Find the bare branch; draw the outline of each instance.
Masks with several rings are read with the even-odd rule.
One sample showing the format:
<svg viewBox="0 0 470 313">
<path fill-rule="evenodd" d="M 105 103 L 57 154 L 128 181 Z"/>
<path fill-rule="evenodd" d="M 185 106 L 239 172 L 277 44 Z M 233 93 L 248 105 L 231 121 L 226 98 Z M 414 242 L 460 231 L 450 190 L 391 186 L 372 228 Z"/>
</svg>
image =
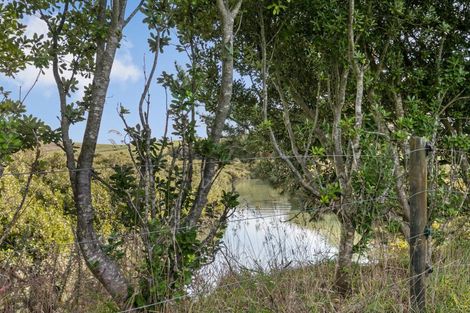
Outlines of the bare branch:
<svg viewBox="0 0 470 313">
<path fill-rule="evenodd" d="M 156 69 L 158 62 L 159 53 L 160 47 L 160 31 L 157 31 L 156 43 L 156 47 L 154 55 L 153 63 L 148 77 L 145 83 L 143 92 L 142 92 L 138 107 L 139 109 L 139 113 L 141 121 L 143 127 L 146 127 L 146 119 L 144 118 L 143 107 L 146 95 L 148 94 Z"/>
<path fill-rule="evenodd" d="M 260 31 L 261 39 L 262 61 L 262 89 L 263 115 L 264 121 L 268 121 L 268 96 L 267 81 L 268 77 L 267 60 L 267 50 L 264 23 L 262 11 L 260 9 L 260 23 L 261 33 Z M 315 196 L 319 197 L 320 193 L 304 179 L 300 173 L 290 160 L 285 154 L 280 147 L 275 136 L 273 131 L 271 127 L 269 127 L 269 131 L 270 139 L 276 151 L 280 157 L 288 166 L 294 174 L 301 185 Z"/>
<path fill-rule="evenodd" d="M 26 99 L 37 83 L 41 74 L 42 74 L 42 70 L 40 69 L 33 83 L 30 87 L 26 94 L 25 95 L 22 99 L 20 99 L 21 104 L 25 104 L 24 103 Z"/>
<path fill-rule="evenodd" d="M 291 147 L 292 152 L 297 162 L 301 166 L 303 173 L 307 177 L 307 182 L 310 186 L 313 180 L 313 176 L 307 167 L 306 161 L 299 152 L 296 142 L 295 134 L 294 134 L 291 123 L 289 114 L 289 110 L 287 102 L 281 89 L 278 83 L 273 82 L 274 85 L 280 97 L 283 108 L 283 119 L 288 135 Z"/>
<path fill-rule="evenodd" d="M 124 23 L 124 27 L 131 21 L 141 8 L 142 7 L 145 0 L 141 0 L 139 4 L 137 6 L 125 20 Z"/>
<path fill-rule="evenodd" d="M 444 106 L 443 107 L 439 112 L 437 116 L 439 116 L 443 114 L 447 109 L 455 103 L 459 101 L 464 100 L 470 99 L 470 96 L 462 96 L 460 95 L 464 92 L 462 90 L 459 94 L 452 99 Z"/>
</svg>

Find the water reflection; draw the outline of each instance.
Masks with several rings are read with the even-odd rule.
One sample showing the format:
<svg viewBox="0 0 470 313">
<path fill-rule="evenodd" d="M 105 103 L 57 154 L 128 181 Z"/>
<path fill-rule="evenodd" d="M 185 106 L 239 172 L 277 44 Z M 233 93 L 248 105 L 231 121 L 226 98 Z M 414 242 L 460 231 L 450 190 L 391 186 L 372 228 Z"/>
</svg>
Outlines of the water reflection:
<svg viewBox="0 0 470 313">
<path fill-rule="evenodd" d="M 326 238 L 317 232 L 302 227 L 287 221 L 291 214 L 291 206 L 286 196 L 281 195 L 267 184 L 258 180 L 246 180 L 237 185 L 241 204 L 235 213 L 230 218 L 222 240 L 222 244 L 215 257 L 214 262 L 202 268 L 198 275 L 207 287 L 214 286 L 221 277 L 231 271 L 247 270 L 268 272 L 269 270 L 315 263 L 321 260 L 332 258 L 338 250 L 329 244 Z"/>
</svg>

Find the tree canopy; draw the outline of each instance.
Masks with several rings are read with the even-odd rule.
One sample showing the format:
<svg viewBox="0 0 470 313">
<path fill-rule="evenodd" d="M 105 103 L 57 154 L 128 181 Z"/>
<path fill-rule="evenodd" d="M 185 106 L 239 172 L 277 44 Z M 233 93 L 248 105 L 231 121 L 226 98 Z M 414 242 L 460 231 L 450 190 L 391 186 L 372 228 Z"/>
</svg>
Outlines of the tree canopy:
<svg viewBox="0 0 470 313">
<path fill-rule="evenodd" d="M 421 136 L 428 141 L 430 208 L 427 223 L 468 217 L 470 126 L 469 110 L 470 6 L 466 1 L 413 1 L 373 2 L 358 0 L 341 1 L 161 0 L 36 1 L 17 0 L 0 4 L 0 73 L 12 78 L 30 65 L 40 74 L 52 70 L 58 100 L 55 111 L 61 126 L 56 131 L 37 118 L 27 114 L 26 105 L 30 91 L 16 100 L 0 85 L 0 178 L 21 152 L 35 150 L 27 180 L 16 180 L 19 205 L 4 217 L 0 246 L 6 252 L 27 228 L 18 226 L 31 198 L 35 208 L 55 203 L 54 219 L 74 223 L 72 232 L 79 256 L 119 310 L 162 309 L 168 300 L 186 295 L 194 274 L 215 255 L 230 216 L 238 204 L 234 176 L 227 168 L 237 159 L 249 161 L 254 173 L 297 197 L 312 220 L 333 213 L 341 225 L 334 281 L 335 289 L 343 298 L 352 293 L 353 254 L 367 250 L 382 226 L 410 242 L 411 190 L 406 177 L 410 169 L 410 136 Z M 151 61 L 144 70 L 143 87 L 136 102 L 138 122 L 129 123 L 130 110 L 120 103 L 117 113 L 124 126 L 127 157 L 122 163 L 98 158 L 98 143 L 113 67 L 127 27 L 134 18 L 141 23 Z M 170 94 L 162 138 L 156 138 L 151 127 L 152 85 L 158 83 Z M 60 149 L 59 158 L 66 168 L 60 183 L 41 176 L 47 163 L 54 167 L 54 160 L 41 161 L 41 146 L 54 142 Z M 173 73 L 164 72 L 158 78 L 159 57 L 171 44 L 187 56 L 188 62 L 176 65 Z M 25 16 L 40 18 L 47 27 L 47 34 L 26 36 Z M 71 133 L 75 123 L 86 124 L 82 142 L 73 143 Z M 60 190 L 54 201 L 43 194 L 47 188 Z M 83 94 L 79 94 L 79 78 L 87 79 Z M 134 241 L 116 240 L 117 233 L 133 237 Z M 125 250 L 134 244 L 138 247 L 136 257 Z M 216 192 L 221 175 L 225 181 L 223 191 Z M 205 125 L 205 135 L 197 133 L 198 123 Z M 97 169 L 97 164 L 110 164 L 105 172 Z M 42 185 L 34 195 L 29 192 L 40 181 Z"/>
</svg>

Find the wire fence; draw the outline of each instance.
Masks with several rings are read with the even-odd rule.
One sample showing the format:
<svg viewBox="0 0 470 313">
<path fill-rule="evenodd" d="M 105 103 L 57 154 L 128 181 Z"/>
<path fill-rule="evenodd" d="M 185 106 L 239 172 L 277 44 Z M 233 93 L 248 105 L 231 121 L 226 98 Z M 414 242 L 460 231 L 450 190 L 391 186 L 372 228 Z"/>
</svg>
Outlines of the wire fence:
<svg viewBox="0 0 470 313">
<path fill-rule="evenodd" d="M 243 162 L 256 161 L 269 160 L 298 159 L 306 160 L 311 159 L 315 160 L 323 157 L 330 158 L 340 157 L 351 158 L 355 157 L 351 154 L 320 154 L 316 155 L 302 155 L 268 156 L 246 157 L 237 157 L 232 160 L 197 159 L 193 161 L 203 162 L 207 164 L 213 163 L 218 164 L 228 164 L 236 162 Z M 110 170 L 110 164 L 105 166 L 98 166 L 90 168 L 77 168 L 69 169 L 65 168 L 52 170 L 40 170 L 32 172 L 30 171 L 8 172 L 3 173 L 1 177 L 6 176 L 22 176 L 34 174 L 35 175 L 40 175 L 75 172 Z M 361 157 L 379 158 L 383 158 L 385 155 L 373 154 L 361 154 Z M 422 151 L 427 149 L 418 149 L 416 150 L 409 151 L 405 154 L 410 154 L 416 151 Z M 454 150 L 450 150 L 438 149 L 441 151 L 456 151 Z M 149 166 L 149 168 L 159 167 L 159 165 L 155 165 L 153 166 Z M 107 152 L 113 151 L 111 149 Z M 99 154 L 104 152 L 98 152 Z"/>
<path fill-rule="evenodd" d="M 300 211 L 284 211 L 276 212 L 277 205 L 282 206 L 279 200 L 271 199 L 258 200 L 264 203 L 271 203 L 274 208 L 267 208 L 261 207 L 252 209 L 258 215 L 253 215 L 242 217 L 235 216 L 229 219 L 229 223 L 240 223 L 265 219 L 278 219 L 280 223 L 288 221 L 281 218 L 290 217 Z M 59 242 L 51 243 L 51 246 L 71 246 L 84 245 L 95 242 L 100 243 L 112 241 L 118 239 L 123 239 L 131 237 L 135 235 L 140 236 L 169 232 L 166 228 L 152 231 L 133 233 L 123 233 L 110 236 L 105 236 L 92 240 L 76 240 L 69 242 Z M 346 206 L 350 206 L 361 205 L 369 203 L 374 204 L 383 204 L 384 201 L 396 201 L 400 200 L 398 197 L 385 194 L 377 197 L 342 203 L 334 203 L 327 206 L 310 207 L 303 211 L 308 212 L 321 211 L 326 208 L 331 209 Z M 168 299 L 121 311 L 121 313 L 138 311 L 166 304 L 170 304 L 186 298 L 196 298 L 206 293 L 202 292 L 198 293 L 189 293 Z M 41 175 L 70 172 L 67 169 L 65 170 L 45 171 L 33 172 L 6 173 L 2 176 L 15 175 L 13 176 L 36 174 Z M 460 263 L 456 262 L 438 263 L 434 264 L 434 270 L 468 266 L 468 263 Z M 243 284 L 258 278 L 254 276 L 249 278 L 226 284 L 217 285 L 217 289 L 222 289 Z M 394 281 L 391 285 L 401 285 L 409 282 L 415 278 L 426 274 L 429 271 L 426 271 L 401 280 Z M 261 157 L 236 159 L 240 161 L 273 160 L 282 158 L 273 156 L 274 157 Z M 438 188 L 432 188 L 406 196 L 408 200 L 422 193 L 430 193 L 439 191 L 443 191 Z M 437 151 L 465 154 L 470 154 L 466 151 L 445 149 L 434 149 Z M 75 169 L 71 171 L 83 171 L 109 169 L 109 166 L 105 167 L 104 166 L 91 169 Z M 407 238 L 409 240 L 422 236 L 426 236 L 430 234 L 426 231 Z M 352 155 L 321 155 L 324 157 L 352 157 Z M 187 226 L 181 226 L 173 229 L 173 231 L 182 231 L 191 227 Z M 375 295 L 376 297 L 387 290 L 387 285 Z M 450 190 L 449 193 L 456 193 L 461 194 L 465 192 L 459 190 Z M 372 155 L 369 157 L 384 157 L 382 156 Z M 298 156 L 287 156 L 290 158 L 298 158 Z M 320 156 L 311 156 L 308 158 L 317 158 Z"/>
<path fill-rule="evenodd" d="M 161 305 L 171 303 L 187 298 L 192 298 L 197 299 L 198 296 L 204 295 L 204 293 L 200 293 L 196 294 L 187 294 L 156 302 L 119 311 L 118 313 L 123 313 L 139 311 L 140 310 L 154 307 L 155 308 Z M 421 276 L 429 274 L 427 270 L 418 274 L 402 279 L 396 280 L 392 283 L 384 285 L 382 289 L 378 291 L 378 294 L 372 295 L 376 297 L 380 294 L 385 292 L 389 292 L 389 288 L 393 286 L 401 286 L 407 284 L 412 280 Z M 251 281 L 255 281 L 261 279 L 257 276 L 252 276 L 252 277 L 221 285 L 217 286 L 217 290 L 219 290 L 231 287 L 238 286 Z M 456 264 L 451 263 L 447 264 L 435 265 L 435 270 L 444 269 L 455 266 L 462 267 L 470 265 L 470 263 L 460 264 Z"/>
<path fill-rule="evenodd" d="M 236 157 L 230 160 L 196 159 L 193 161 L 202 162 L 208 164 L 212 163 L 225 165 L 237 162 L 264 161 L 268 161 L 288 159 L 295 160 L 317 160 L 321 158 L 333 158 L 337 157 L 352 158 L 355 156 L 351 154 L 327 154 L 307 155 L 304 154 L 300 155 L 291 155 L 279 156 L 275 155 L 269 156 L 245 157 Z M 54 174 L 93 171 L 94 172 L 104 170 L 109 170 L 113 166 L 108 165 L 104 166 L 99 166 L 88 168 L 74 168 L 72 169 L 62 168 L 51 170 L 26 171 L 10 172 L 4 172 L 0 177 L 11 176 L 15 176 L 41 175 Z M 438 151 L 456 153 L 470 155 L 470 151 L 451 149 L 432 148 L 434 151 Z M 387 155 L 373 154 L 361 154 L 361 157 L 374 158 L 383 158 Z M 405 152 L 406 156 L 417 151 L 429 151 L 425 148 L 423 149 L 418 149 Z M 114 151 L 126 151 L 123 149 L 121 150 L 106 150 L 97 152 L 97 154 Z M 149 168 L 159 167 L 159 165 L 155 165 L 153 166 L 149 166 Z M 124 165 L 115 164 L 116 168 Z"/>
<path fill-rule="evenodd" d="M 163 305 L 177 305 L 177 302 L 186 299 L 191 301 L 195 301 L 201 296 L 207 295 L 206 291 L 202 290 L 199 292 L 188 293 L 167 299 L 127 309 L 128 310 L 118 311 L 122 313 L 127 312 L 135 312 L 147 309 L 157 308 Z M 411 281 L 414 278 L 425 274 L 428 272 L 424 272 L 413 276 L 402 279 L 394 279 L 391 283 L 383 285 L 383 289 L 369 296 L 375 297 L 379 297 L 384 293 L 388 291 L 387 287 L 396 286 L 400 288 Z M 248 278 L 242 279 L 237 278 L 235 282 L 224 283 L 216 286 L 216 290 L 220 291 L 231 287 L 238 288 L 243 285 L 259 279 L 259 276 L 253 275 Z M 289 212 L 281 212 L 283 213 L 265 215 L 261 214 L 258 216 L 253 216 L 242 218 L 234 218 L 231 222 L 240 222 L 242 223 L 248 221 L 266 218 L 283 217 L 291 213 Z M 445 270 L 446 268 L 457 267 L 464 267 L 467 263 L 450 262 L 441 264 L 437 263 L 433 266 L 435 271 L 440 269 Z M 369 199 L 366 201 L 372 202 L 377 199 Z M 73 242 L 72 244 L 76 244 L 80 242 Z"/>
<path fill-rule="evenodd" d="M 50 170 L 46 171 L 3 173 L 2 177 L 9 176 L 14 176 L 29 175 L 33 174 L 38 175 L 43 175 L 61 173 L 87 171 L 109 170 L 110 166 L 101 166 L 92 168 L 76 169 Z M 300 158 L 304 159 L 317 158 L 321 156 L 326 157 L 353 157 L 353 155 L 343 154 L 321 154 L 323 155 L 306 156 L 308 155 L 294 156 L 270 156 L 258 157 L 238 158 L 234 161 L 247 161 L 270 160 L 276 160 L 286 158 L 296 159 Z M 366 202 L 383 201 L 387 199 L 395 201 L 400 199 L 396 197 L 393 198 L 386 195 L 367 200 L 361 200 L 348 203 L 334 204 L 329 207 L 335 207 L 347 205 L 354 205 Z M 470 152 L 466 151 L 450 149 L 433 149 L 436 151 L 470 154 Z M 427 192 L 440 191 L 437 189 L 432 189 L 413 194 L 408 197 L 408 200 L 422 192 Z M 127 236 L 123 234 L 107 238 L 107 240 L 115 239 L 122 236 Z M 307 208 L 306 211 L 313 211 L 323 209 L 321 208 Z M 102 150 L 97 153 L 103 153 L 117 150 L 113 149 L 111 150 Z M 214 160 L 205 162 L 226 163 L 226 161 L 212 161 Z M 376 154 L 366 156 L 368 157 L 383 157 Z M 427 150 L 426 149 L 419 149 L 407 152 L 410 153 L 417 151 Z M 262 201 L 265 202 L 271 201 L 275 202 L 276 200 L 267 199 Z M 463 191 L 453 190 L 454 193 L 463 193 Z M 60 243 L 63 244 L 76 244 L 76 242 L 71 243 Z M 259 212 L 265 209 L 263 208 L 258 208 Z M 125 149 L 118 149 L 117 151 L 125 151 Z M 101 241 L 104 239 L 97 239 L 93 241 Z M 178 230 L 182 230 L 186 227 L 176 229 Z M 78 242 L 82 244 L 86 242 Z M 148 234 L 154 233 L 152 231 Z M 265 210 L 271 210 L 270 208 Z"/>
<path fill-rule="evenodd" d="M 279 200 L 268 199 L 259 201 L 265 203 L 272 203 L 274 207 L 270 208 L 248 207 L 248 203 L 245 208 L 254 212 L 258 212 L 258 215 L 245 218 L 229 219 L 229 221 L 233 223 L 253 220 L 277 217 L 288 217 L 300 213 L 312 213 L 329 209 L 362 204 L 367 203 L 375 203 L 384 200 L 383 196 L 373 198 L 341 203 L 333 204 L 327 206 L 311 207 L 299 210 L 291 210 L 289 205 L 289 209 L 278 213 L 273 213 L 273 211 L 279 210 L 278 206 Z M 81 241 L 77 240 L 70 242 L 56 242 L 49 244 L 60 246 L 68 245 L 85 244 L 97 242 L 99 243 L 108 242 L 135 235 L 143 236 L 147 235 L 168 233 L 170 231 L 180 231 L 194 228 L 194 226 L 180 226 L 166 229 L 162 229 L 151 231 L 146 231 L 135 233 L 127 233 L 115 234 L 110 236 L 98 238 L 93 240 L 83 240 Z M 385 197 L 386 199 L 398 201 L 398 197 Z M 411 194 L 408 198 L 409 199 L 421 193 Z M 267 211 L 274 214 L 263 214 L 262 211 Z M 243 205 L 239 205 L 237 209 L 244 209 Z M 435 191 L 430 189 L 423 192 Z M 288 222 L 287 220 L 283 222 Z"/>
</svg>

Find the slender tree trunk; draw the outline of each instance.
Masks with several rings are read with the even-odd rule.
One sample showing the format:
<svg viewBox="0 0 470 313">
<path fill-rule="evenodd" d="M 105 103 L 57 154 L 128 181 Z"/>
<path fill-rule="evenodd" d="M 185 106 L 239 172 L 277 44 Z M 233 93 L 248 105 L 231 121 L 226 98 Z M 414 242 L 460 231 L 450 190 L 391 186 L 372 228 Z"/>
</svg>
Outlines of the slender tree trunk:
<svg viewBox="0 0 470 313">
<path fill-rule="evenodd" d="M 235 17 L 236 17 L 242 4 L 242 0 L 238 1 L 232 10 L 227 6 L 223 0 L 217 0 L 217 5 L 221 17 L 223 38 L 222 43 L 222 69 L 221 84 L 215 118 L 209 133 L 209 138 L 207 138 L 217 145 L 222 137 L 222 132 L 230 109 L 233 87 L 233 69 L 234 65 L 233 52 L 233 43 L 234 35 L 233 30 Z M 190 226 L 195 226 L 199 220 L 203 209 L 207 202 L 207 197 L 217 172 L 217 160 L 210 156 L 204 160 L 201 170 L 202 174 L 195 201 L 188 215 L 186 224 Z"/>
<path fill-rule="evenodd" d="M 361 137 L 359 131 L 351 142 L 353 158 L 352 163 L 348 170 L 344 157 L 339 155 L 344 154 L 341 146 L 342 140 L 341 129 L 340 124 L 342 112 L 345 102 L 348 69 L 343 72 L 343 78 L 340 82 L 339 95 L 335 110 L 333 128 L 333 136 L 335 144 L 335 153 L 338 154 L 335 158 L 335 163 L 336 171 L 340 184 L 343 195 L 342 198 L 343 204 L 340 212 L 341 226 L 340 242 L 339 247 L 335 275 L 335 285 L 336 289 L 341 295 L 345 295 L 351 292 L 351 279 L 353 250 L 355 235 L 355 228 L 351 218 L 357 214 L 358 209 L 353 207 L 350 203 L 355 199 L 352 183 L 353 174 L 359 170 L 361 161 Z M 348 58 L 356 80 L 356 91 L 354 108 L 355 116 L 355 127 L 358 131 L 363 125 L 363 107 L 362 109 L 364 90 L 364 67 L 357 62 L 355 55 L 355 45 L 356 45 L 354 33 L 354 11 L 355 5 L 354 0 L 350 0 L 348 12 Z M 350 202 L 345 205 L 344 202 Z"/>
<path fill-rule="evenodd" d="M 126 20 L 125 15 L 128 0 L 95 0 L 92 5 L 97 14 L 90 27 L 102 26 L 107 33 L 96 39 L 95 62 L 92 75 L 93 81 L 90 87 L 91 94 L 84 99 L 88 108 L 86 122 L 86 126 L 77 162 L 69 132 L 72 121 L 68 117 L 68 107 L 67 100 L 69 96 L 71 81 L 62 75 L 61 66 L 63 64 L 61 52 L 58 48 L 64 38 L 69 9 L 77 10 L 81 15 L 86 13 L 77 8 L 69 1 L 64 2 L 62 17 L 57 21 L 57 25 L 52 25 L 47 17 L 40 11 L 42 19 L 47 24 L 52 41 L 50 53 L 52 57 L 52 68 L 59 94 L 61 114 L 61 127 L 63 147 L 66 153 L 67 165 L 77 213 L 77 241 L 87 266 L 93 274 L 101 283 L 118 305 L 123 309 L 128 296 L 129 285 L 116 262 L 108 256 L 103 249 L 97 232 L 94 226 L 95 213 L 92 203 L 92 169 L 100 127 L 110 79 L 110 75 L 116 53 L 120 43 L 125 25 L 131 20 L 142 6 L 145 1 L 141 0 Z M 76 74 L 75 69 L 72 76 Z"/>
<path fill-rule="evenodd" d="M 338 255 L 335 272 L 335 287 L 338 292 L 343 295 L 350 293 L 351 289 L 351 269 L 352 261 L 353 249 L 355 234 L 355 230 L 353 225 L 351 221 L 344 219 L 341 223 L 340 241 Z"/>
</svg>

